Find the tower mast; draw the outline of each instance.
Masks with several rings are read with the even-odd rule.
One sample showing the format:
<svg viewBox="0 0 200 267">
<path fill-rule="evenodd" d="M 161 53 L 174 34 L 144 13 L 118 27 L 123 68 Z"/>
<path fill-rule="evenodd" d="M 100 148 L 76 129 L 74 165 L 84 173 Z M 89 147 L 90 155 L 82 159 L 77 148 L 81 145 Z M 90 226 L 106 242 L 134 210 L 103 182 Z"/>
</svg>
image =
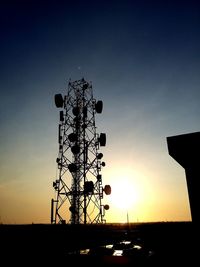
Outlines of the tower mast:
<svg viewBox="0 0 200 267">
<path fill-rule="evenodd" d="M 51 206 L 51 223 L 70 223 L 72 224 L 101 223 L 105 222 L 104 215 L 109 206 L 102 204 L 103 194 L 111 194 L 111 188 L 109 184 L 103 187 L 102 180 L 101 169 L 105 166 L 105 162 L 101 161 L 103 154 L 99 152 L 100 147 L 106 146 L 106 133 L 97 134 L 96 130 L 95 119 L 96 114 L 102 113 L 103 105 L 102 101 L 96 101 L 93 96 L 93 90 L 92 85 L 83 79 L 69 82 L 67 93 L 64 97 L 60 94 L 55 94 L 55 101 L 56 107 L 61 108 L 60 115 L 60 120 L 58 130 L 59 153 L 56 161 L 58 165 L 58 176 L 53 184 L 56 194 L 56 199 L 52 199 Z"/>
</svg>

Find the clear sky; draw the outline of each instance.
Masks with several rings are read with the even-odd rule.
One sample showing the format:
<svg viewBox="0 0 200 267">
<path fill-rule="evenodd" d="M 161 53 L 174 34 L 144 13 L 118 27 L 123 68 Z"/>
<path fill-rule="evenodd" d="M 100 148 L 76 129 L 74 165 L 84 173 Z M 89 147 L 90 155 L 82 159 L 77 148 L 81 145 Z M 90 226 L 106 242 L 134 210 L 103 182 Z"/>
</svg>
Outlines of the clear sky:
<svg viewBox="0 0 200 267">
<path fill-rule="evenodd" d="M 50 223 L 50 201 L 54 194 L 52 183 L 56 179 L 57 168 L 56 159 L 58 154 L 57 131 L 59 119 L 58 112 L 54 104 L 54 94 L 59 93 L 65 94 L 69 79 L 75 80 L 84 77 L 87 81 L 92 81 L 95 99 L 104 101 L 104 109 L 102 114 L 96 117 L 97 131 L 107 133 L 107 146 L 102 151 L 106 165 L 102 172 L 104 184 L 111 184 L 113 195 L 105 198 L 103 203 L 111 205 L 106 214 L 107 222 L 124 222 L 128 211 L 130 221 L 170 221 L 191 220 L 184 169 L 168 155 L 166 137 L 181 134 L 199 131 L 200 115 L 200 1 L 175 1 L 112 0 L 74 1 L 34 1 L 10 0 L 0 2 L 0 95 L 1 99 L 0 112 L 0 223 Z M 129 195 L 128 206 L 122 206 Z M 119 198 L 123 199 L 120 206 Z"/>
</svg>

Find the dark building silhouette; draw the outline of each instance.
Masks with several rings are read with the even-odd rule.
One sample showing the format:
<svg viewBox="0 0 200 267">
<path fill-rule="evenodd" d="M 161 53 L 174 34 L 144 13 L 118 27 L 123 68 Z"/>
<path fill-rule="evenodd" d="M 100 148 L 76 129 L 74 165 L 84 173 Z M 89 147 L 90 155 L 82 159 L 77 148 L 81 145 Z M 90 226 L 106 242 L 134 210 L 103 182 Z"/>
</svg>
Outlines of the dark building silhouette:
<svg viewBox="0 0 200 267">
<path fill-rule="evenodd" d="M 199 204 L 199 187 L 198 189 L 200 174 L 200 132 L 196 132 L 192 133 L 184 134 L 175 136 L 167 137 L 167 141 L 169 154 L 172 157 L 185 169 L 186 175 L 187 184 L 190 206 L 191 214 L 192 218 L 192 222 L 197 223 L 200 221 L 198 214 Z"/>
</svg>

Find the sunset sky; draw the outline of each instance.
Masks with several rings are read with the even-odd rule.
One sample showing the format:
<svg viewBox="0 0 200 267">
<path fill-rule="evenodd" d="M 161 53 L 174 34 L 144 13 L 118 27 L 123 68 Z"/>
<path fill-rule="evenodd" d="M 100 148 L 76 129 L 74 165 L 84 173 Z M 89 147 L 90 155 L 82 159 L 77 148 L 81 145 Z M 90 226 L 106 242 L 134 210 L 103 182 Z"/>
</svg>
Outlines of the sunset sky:
<svg viewBox="0 0 200 267">
<path fill-rule="evenodd" d="M 129 221 L 187 221 L 191 219 L 187 189 L 184 169 L 168 155 L 166 136 L 200 131 L 200 2 L 191 0 L 186 1 L 168 0 L 156 1 L 132 0 L 55 1 L 9 0 L 0 2 L 0 95 L 1 99 L 0 112 L 0 223 L 50 223 L 50 202 L 54 194 L 52 184 L 57 174 L 56 158 L 58 154 L 57 131 L 59 119 L 58 109 L 54 106 L 54 94 L 59 93 L 66 94 L 69 79 L 75 80 L 83 78 L 92 81 L 94 96 L 97 100 L 103 100 L 104 106 L 102 114 L 96 116 L 97 131 L 107 133 L 107 146 L 102 148 L 106 165 L 102 172 L 103 184 L 111 184 L 113 191 L 111 196 L 106 196 L 103 203 L 111 205 L 106 214 L 106 222 L 124 222 L 129 214 Z M 124 206 L 118 202 L 120 198 L 125 200 L 130 204 Z"/>
</svg>

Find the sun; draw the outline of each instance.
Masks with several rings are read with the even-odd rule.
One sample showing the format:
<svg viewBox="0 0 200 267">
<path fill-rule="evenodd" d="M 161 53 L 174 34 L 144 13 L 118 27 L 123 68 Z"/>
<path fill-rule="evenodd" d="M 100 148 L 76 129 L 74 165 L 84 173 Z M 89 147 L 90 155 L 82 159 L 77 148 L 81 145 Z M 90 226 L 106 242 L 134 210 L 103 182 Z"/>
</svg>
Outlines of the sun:
<svg viewBox="0 0 200 267">
<path fill-rule="evenodd" d="M 135 205 L 138 199 L 138 193 L 136 188 L 134 185 L 133 181 L 128 177 L 123 177 L 115 180 L 112 184 L 112 188 L 111 201 L 114 206 L 119 209 L 128 211 L 131 207 Z"/>
</svg>

